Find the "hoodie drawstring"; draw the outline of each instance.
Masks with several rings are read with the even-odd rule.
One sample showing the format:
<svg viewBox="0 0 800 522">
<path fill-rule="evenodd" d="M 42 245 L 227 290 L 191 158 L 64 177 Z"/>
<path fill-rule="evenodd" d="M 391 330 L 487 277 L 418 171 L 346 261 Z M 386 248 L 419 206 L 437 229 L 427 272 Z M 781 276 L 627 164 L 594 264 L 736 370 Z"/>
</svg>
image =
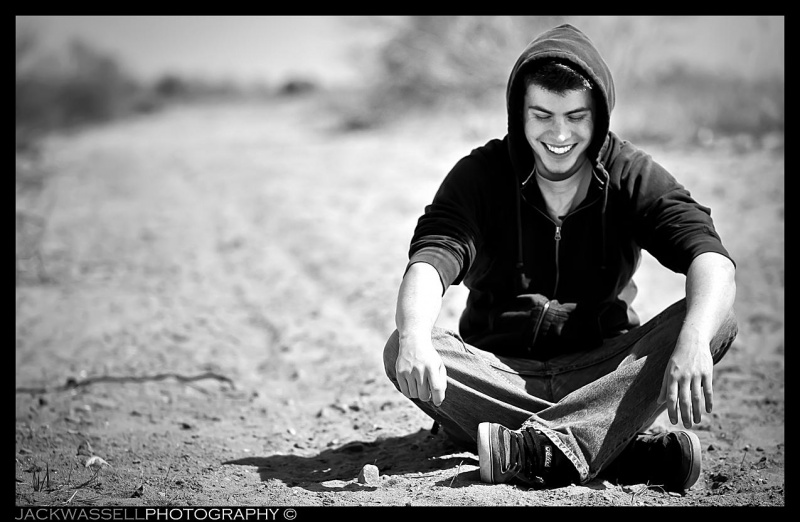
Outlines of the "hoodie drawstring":
<svg viewBox="0 0 800 522">
<path fill-rule="evenodd" d="M 608 190 L 610 182 L 610 177 L 607 171 L 606 171 L 602 162 L 598 160 L 597 167 L 601 172 L 605 178 L 603 182 L 603 200 L 601 210 L 601 235 L 602 247 L 601 270 L 605 272 L 607 265 L 607 256 L 606 233 L 606 211 L 608 199 Z"/>
<path fill-rule="evenodd" d="M 527 290 L 530 280 L 525 274 L 524 268 L 523 245 L 522 231 L 521 210 L 521 187 L 515 176 L 513 181 L 515 186 L 516 195 L 515 199 L 516 207 L 517 243 L 517 261 L 516 265 L 517 275 L 517 293 L 521 293 Z"/>
</svg>

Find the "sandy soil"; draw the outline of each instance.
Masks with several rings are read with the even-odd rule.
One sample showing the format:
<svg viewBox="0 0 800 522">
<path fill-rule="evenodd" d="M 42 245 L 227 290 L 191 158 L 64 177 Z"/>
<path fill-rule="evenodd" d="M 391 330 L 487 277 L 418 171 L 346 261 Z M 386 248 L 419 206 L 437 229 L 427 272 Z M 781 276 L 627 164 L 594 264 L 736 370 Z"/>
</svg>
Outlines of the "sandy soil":
<svg viewBox="0 0 800 522">
<path fill-rule="evenodd" d="M 783 211 L 783 149 L 733 143 L 704 150 L 656 149 L 653 153 L 713 209 L 720 230 L 739 259 L 740 337 L 715 372 L 715 411 L 696 428 L 703 445 L 703 473 L 697 484 L 683 497 L 647 486 L 622 487 L 603 482 L 544 491 L 479 482 L 476 454 L 461 453 L 429 431 L 431 422 L 384 379 L 381 347 L 393 329 L 394 303 L 414 223 L 448 169 L 462 154 L 504 130 L 502 123 L 471 115 L 458 122 L 413 120 L 374 131 L 338 132 L 336 118 L 308 99 L 259 106 L 180 108 L 47 141 L 38 161 L 17 163 L 16 412 L 16 505 L 147 505 L 384 506 L 563 505 L 784 506 Z M 682 279 L 646 261 L 640 275 L 640 309 L 645 320 L 682 295 Z M 453 287 L 439 320 L 454 325 L 465 292 Z M 379 479 L 361 484 L 358 474 L 367 463 L 378 467 Z"/>
</svg>

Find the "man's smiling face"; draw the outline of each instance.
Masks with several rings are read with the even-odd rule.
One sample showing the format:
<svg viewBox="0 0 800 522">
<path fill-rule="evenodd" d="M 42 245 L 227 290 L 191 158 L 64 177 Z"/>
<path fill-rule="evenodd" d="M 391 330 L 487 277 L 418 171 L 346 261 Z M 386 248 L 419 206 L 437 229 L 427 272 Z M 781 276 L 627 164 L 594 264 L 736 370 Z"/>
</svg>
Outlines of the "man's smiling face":
<svg viewBox="0 0 800 522">
<path fill-rule="evenodd" d="M 562 180 L 568 178 L 580 169 L 586 158 L 586 151 L 591 142 L 594 128 L 594 101 L 589 89 L 571 90 L 560 93 L 549 91 L 532 83 L 526 90 L 524 101 L 524 133 L 534 153 L 537 170 L 544 177 L 553 180 Z"/>
</svg>

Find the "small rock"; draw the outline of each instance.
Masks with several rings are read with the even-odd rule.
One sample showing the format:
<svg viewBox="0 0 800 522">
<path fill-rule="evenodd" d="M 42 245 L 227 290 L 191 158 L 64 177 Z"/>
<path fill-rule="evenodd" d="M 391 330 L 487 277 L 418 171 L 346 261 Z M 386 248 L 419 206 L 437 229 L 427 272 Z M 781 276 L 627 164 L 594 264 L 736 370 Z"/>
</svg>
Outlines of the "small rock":
<svg viewBox="0 0 800 522">
<path fill-rule="evenodd" d="M 83 465 L 87 468 L 91 467 L 94 468 L 100 468 L 104 465 L 106 466 L 110 466 L 105 460 L 98 456 L 90 456 Z"/>
<path fill-rule="evenodd" d="M 347 413 L 347 408 L 344 406 L 338 403 L 334 403 L 330 404 L 330 407 L 342 413 Z"/>
<path fill-rule="evenodd" d="M 379 472 L 378 468 L 374 465 L 370 464 L 365 464 L 361 470 L 358 477 L 358 483 L 362 484 L 371 485 L 377 485 L 379 482 Z"/>
</svg>

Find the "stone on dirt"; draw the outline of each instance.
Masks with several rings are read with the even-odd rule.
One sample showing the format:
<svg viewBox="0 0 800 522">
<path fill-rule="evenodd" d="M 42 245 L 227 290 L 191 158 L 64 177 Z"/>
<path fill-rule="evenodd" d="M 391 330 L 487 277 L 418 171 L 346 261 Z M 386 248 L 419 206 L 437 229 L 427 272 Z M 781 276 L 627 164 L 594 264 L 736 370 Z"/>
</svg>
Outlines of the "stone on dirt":
<svg viewBox="0 0 800 522">
<path fill-rule="evenodd" d="M 379 472 L 378 468 L 374 465 L 370 464 L 365 464 L 361 470 L 358 477 L 358 483 L 362 484 L 373 485 L 377 485 L 379 482 Z"/>
</svg>

